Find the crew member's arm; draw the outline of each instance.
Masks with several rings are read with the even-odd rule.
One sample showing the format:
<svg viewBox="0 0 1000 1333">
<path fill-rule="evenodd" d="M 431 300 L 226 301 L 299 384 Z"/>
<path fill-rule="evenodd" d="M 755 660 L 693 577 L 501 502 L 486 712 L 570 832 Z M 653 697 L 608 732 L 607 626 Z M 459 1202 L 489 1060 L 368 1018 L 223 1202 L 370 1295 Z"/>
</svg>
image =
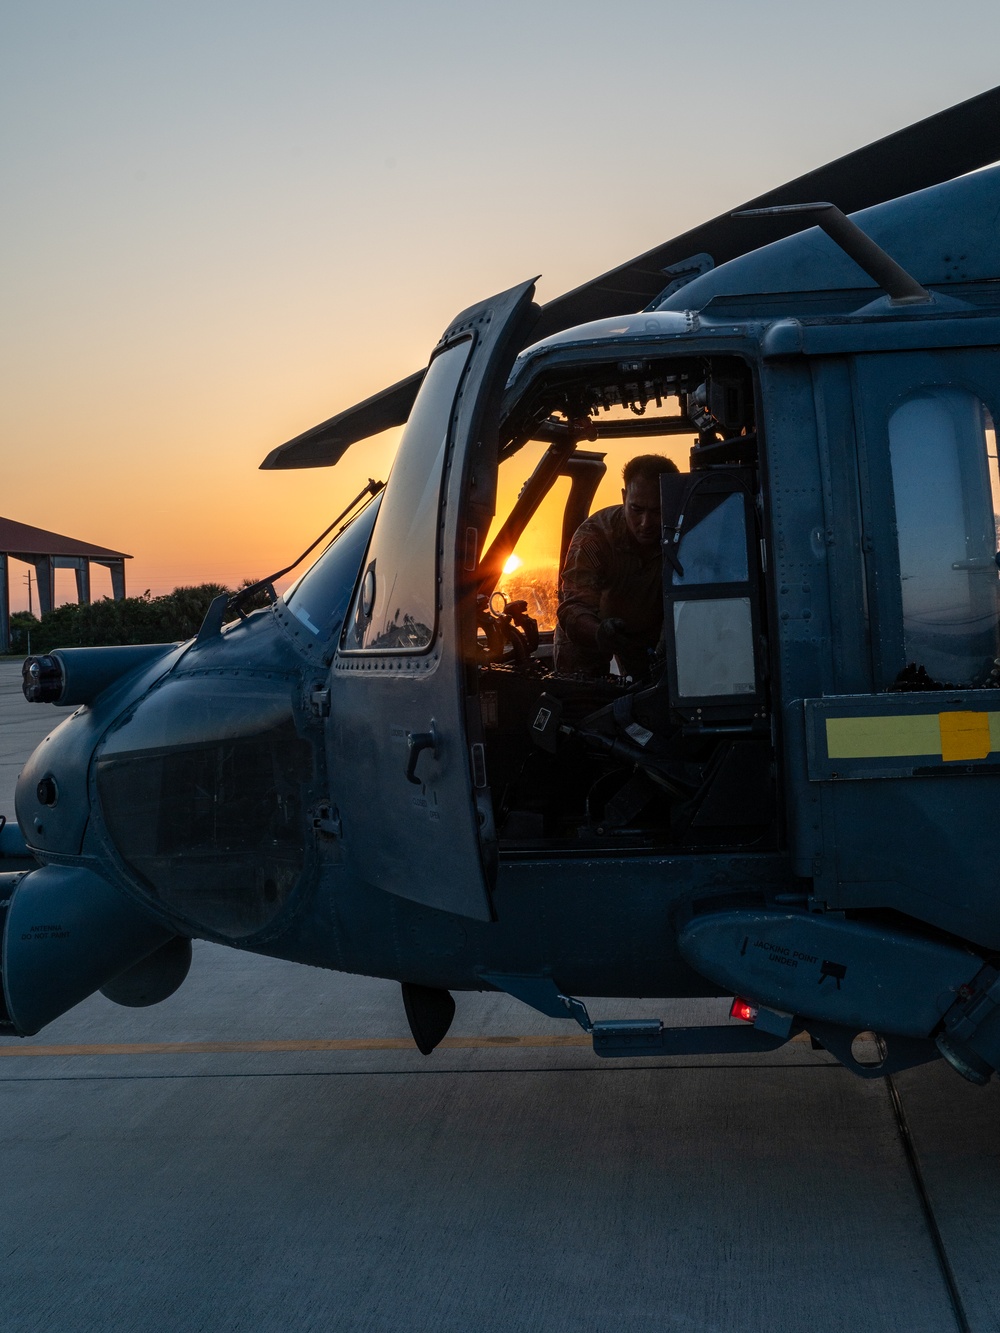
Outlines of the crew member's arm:
<svg viewBox="0 0 1000 1333">
<path fill-rule="evenodd" d="M 607 535 L 593 517 L 580 525 L 570 544 L 560 580 L 560 598 L 557 614 L 560 624 L 571 641 L 582 647 L 610 654 L 615 651 L 617 634 L 625 629 L 624 623 L 613 618 L 602 621 L 600 614 L 601 594 L 609 583 L 611 553 Z"/>
</svg>

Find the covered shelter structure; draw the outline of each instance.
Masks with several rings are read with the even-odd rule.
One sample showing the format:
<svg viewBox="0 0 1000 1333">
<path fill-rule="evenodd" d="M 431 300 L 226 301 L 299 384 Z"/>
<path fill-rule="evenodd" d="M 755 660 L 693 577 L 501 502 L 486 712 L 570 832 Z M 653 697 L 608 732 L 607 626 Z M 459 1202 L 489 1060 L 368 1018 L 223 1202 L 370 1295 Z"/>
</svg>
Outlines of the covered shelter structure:
<svg viewBox="0 0 1000 1333">
<path fill-rule="evenodd" d="M 110 572 L 114 600 L 126 597 L 125 562 L 130 555 L 5 518 L 0 517 L 0 653 L 10 652 L 10 608 L 9 561 L 16 560 L 33 566 L 35 572 L 39 612 L 43 616 L 52 610 L 55 602 L 55 570 L 72 569 L 75 573 L 78 602 L 85 604 L 91 600 L 90 581 L 90 565 L 94 563 L 105 566 Z"/>
</svg>

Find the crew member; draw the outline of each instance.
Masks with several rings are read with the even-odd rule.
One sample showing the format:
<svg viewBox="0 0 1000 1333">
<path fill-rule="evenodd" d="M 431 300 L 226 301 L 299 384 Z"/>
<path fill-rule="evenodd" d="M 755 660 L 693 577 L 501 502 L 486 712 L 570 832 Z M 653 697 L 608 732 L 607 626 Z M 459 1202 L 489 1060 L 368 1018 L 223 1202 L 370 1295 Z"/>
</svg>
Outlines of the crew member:
<svg viewBox="0 0 1000 1333">
<path fill-rule="evenodd" d="M 605 508 L 587 517 L 573 536 L 560 577 L 558 621 L 553 644 L 556 671 L 597 676 L 608 674 L 614 656 L 622 673 L 639 679 L 649 672 L 651 654 L 659 641 L 662 623 L 660 475 L 679 471 L 671 460 L 661 455 L 641 455 L 630 460 L 623 470 L 622 504 Z"/>
</svg>

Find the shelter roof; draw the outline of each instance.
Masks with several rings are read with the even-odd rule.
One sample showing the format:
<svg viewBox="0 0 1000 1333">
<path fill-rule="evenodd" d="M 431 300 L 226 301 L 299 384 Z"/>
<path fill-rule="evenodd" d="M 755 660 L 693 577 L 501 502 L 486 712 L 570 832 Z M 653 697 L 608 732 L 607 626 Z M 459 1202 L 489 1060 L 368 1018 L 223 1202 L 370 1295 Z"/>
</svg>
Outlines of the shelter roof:
<svg viewBox="0 0 1000 1333">
<path fill-rule="evenodd" d="M 0 517 L 0 553 L 10 555 L 87 557 L 96 560 L 133 557 L 124 553 L 8 519 Z"/>
</svg>

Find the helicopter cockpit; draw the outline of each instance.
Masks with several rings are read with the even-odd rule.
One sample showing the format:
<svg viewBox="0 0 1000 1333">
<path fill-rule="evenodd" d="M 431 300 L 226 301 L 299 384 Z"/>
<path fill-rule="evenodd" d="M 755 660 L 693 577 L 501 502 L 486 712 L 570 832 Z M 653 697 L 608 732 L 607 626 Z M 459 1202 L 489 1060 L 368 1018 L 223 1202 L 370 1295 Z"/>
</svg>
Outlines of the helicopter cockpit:
<svg viewBox="0 0 1000 1333">
<path fill-rule="evenodd" d="M 537 366 L 530 377 L 513 374 L 501 434 L 497 513 L 478 568 L 478 696 L 500 855 L 578 847 L 631 849 L 774 846 L 775 782 L 765 651 L 761 522 L 753 384 L 748 365 L 735 357 L 688 357 Z M 663 631 L 646 673 L 624 676 L 616 662 L 607 677 L 558 672 L 552 659 L 560 574 L 572 536 L 591 512 L 620 500 L 622 466 L 632 455 L 664 453 L 679 469 L 661 476 Z"/>
<path fill-rule="evenodd" d="M 499 439 L 478 483 L 480 507 L 468 506 L 462 601 L 470 609 L 459 637 L 470 735 L 474 786 L 486 793 L 499 856 L 609 850 L 770 849 L 778 845 L 776 770 L 769 695 L 758 431 L 754 381 L 748 361 L 730 354 L 621 358 L 621 347 L 527 348 L 515 364 L 499 413 Z M 434 603 L 435 574 L 444 553 L 429 541 L 449 460 L 443 435 L 436 426 L 461 381 L 468 345 L 459 340 L 433 359 L 388 487 L 374 499 L 283 598 L 282 620 L 306 652 L 333 663 L 335 673 L 436 670 L 443 607 Z M 661 478 L 663 630 L 646 672 L 627 677 L 613 661 L 608 675 L 595 677 L 557 670 L 553 652 L 560 575 L 573 534 L 590 514 L 620 502 L 623 465 L 636 454 L 665 454 L 678 468 Z M 431 771 L 428 757 L 407 770 L 411 781 Z"/>
</svg>

